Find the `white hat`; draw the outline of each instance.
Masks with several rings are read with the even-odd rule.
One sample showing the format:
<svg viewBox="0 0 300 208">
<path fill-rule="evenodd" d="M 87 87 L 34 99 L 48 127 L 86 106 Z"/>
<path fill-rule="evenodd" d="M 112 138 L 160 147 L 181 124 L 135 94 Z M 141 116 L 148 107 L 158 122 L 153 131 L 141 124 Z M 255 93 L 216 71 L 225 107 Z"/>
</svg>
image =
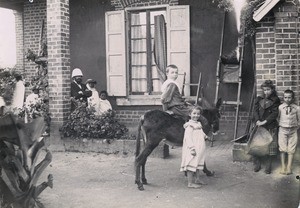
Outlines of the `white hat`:
<svg viewBox="0 0 300 208">
<path fill-rule="evenodd" d="M 72 78 L 76 76 L 83 76 L 83 74 L 81 70 L 82 69 L 76 68 L 74 70 L 73 68 L 72 74 Z"/>
<path fill-rule="evenodd" d="M 92 79 L 89 79 L 84 83 L 89 84 L 87 83 L 92 83 L 97 84 L 97 82 L 96 81 Z"/>
</svg>

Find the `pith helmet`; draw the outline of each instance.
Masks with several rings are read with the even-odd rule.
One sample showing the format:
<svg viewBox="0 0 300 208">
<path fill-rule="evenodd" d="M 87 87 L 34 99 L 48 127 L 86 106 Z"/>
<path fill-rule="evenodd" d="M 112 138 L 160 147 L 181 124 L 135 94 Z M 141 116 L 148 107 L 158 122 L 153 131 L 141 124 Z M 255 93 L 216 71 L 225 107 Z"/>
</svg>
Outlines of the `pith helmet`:
<svg viewBox="0 0 300 208">
<path fill-rule="evenodd" d="M 73 68 L 72 74 L 72 78 L 76 76 L 83 76 L 83 74 L 81 70 L 82 69 L 76 68 L 74 70 Z"/>
</svg>

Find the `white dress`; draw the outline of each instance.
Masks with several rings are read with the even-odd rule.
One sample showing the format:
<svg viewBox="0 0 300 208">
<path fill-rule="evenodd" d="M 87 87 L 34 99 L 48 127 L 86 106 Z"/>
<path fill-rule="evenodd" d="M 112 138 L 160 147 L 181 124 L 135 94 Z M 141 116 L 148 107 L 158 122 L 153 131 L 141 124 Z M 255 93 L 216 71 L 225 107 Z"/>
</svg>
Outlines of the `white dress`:
<svg viewBox="0 0 300 208">
<path fill-rule="evenodd" d="M 112 110 L 112 107 L 109 101 L 107 100 L 105 100 L 99 99 L 99 104 L 100 108 L 99 106 L 100 110 L 100 114 L 104 114 L 105 113 L 109 111 L 107 110 Z"/>
<path fill-rule="evenodd" d="M 24 102 L 25 91 L 25 87 L 24 84 L 22 80 L 19 80 L 16 84 L 13 96 L 12 101 L 11 107 L 14 108 L 20 108 L 20 110 L 23 106 Z"/>
<path fill-rule="evenodd" d="M 203 170 L 205 158 L 205 147 L 206 149 L 205 142 L 205 133 L 203 132 L 201 123 L 197 121 L 189 120 L 188 122 L 184 124 L 185 131 L 184 136 L 182 151 L 182 160 L 181 164 L 180 171 L 185 171 L 190 170 L 188 171 L 196 172 L 197 169 L 202 170 Z M 194 157 L 191 153 L 192 148 L 196 151 L 196 155 Z"/>
<path fill-rule="evenodd" d="M 99 101 L 99 96 L 98 91 L 94 88 L 89 88 L 88 86 L 88 89 L 92 91 L 92 95 L 91 96 L 87 98 L 88 104 L 91 108 L 92 107 L 97 108 Z"/>
</svg>

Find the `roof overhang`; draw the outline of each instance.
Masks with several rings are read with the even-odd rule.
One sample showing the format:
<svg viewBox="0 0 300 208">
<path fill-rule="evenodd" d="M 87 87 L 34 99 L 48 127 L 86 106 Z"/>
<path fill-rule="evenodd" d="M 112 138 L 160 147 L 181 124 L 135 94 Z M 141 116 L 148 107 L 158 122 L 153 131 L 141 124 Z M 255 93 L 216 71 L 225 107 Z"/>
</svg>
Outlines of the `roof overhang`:
<svg viewBox="0 0 300 208">
<path fill-rule="evenodd" d="M 257 22 L 259 22 L 273 7 L 281 0 L 266 0 L 262 6 L 257 10 L 255 11 L 253 15 L 253 19 Z"/>
<path fill-rule="evenodd" d="M 0 0 L 0 7 L 3 8 L 10 9 L 14 10 L 21 11 L 23 10 L 23 6 L 25 1 L 29 1 L 27 0 Z"/>
</svg>

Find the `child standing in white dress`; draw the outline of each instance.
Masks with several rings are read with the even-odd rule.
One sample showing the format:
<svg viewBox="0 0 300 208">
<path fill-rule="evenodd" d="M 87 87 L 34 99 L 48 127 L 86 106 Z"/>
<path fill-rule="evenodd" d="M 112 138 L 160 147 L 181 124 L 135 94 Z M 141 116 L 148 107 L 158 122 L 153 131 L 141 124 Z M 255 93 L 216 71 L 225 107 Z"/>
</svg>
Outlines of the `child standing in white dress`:
<svg viewBox="0 0 300 208">
<path fill-rule="evenodd" d="M 200 170 L 203 170 L 205 159 L 205 133 L 203 132 L 201 123 L 198 120 L 200 116 L 201 112 L 200 107 L 196 106 L 191 109 L 190 115 L 191 119 L 186 123 L 184 125 L 185 130 L 182 151 L 182 159 L 180 171 L 186 171 L 188 179 L 188 188 L 200 188 L 202 183 L 200 180 Z"/>
</svg>

